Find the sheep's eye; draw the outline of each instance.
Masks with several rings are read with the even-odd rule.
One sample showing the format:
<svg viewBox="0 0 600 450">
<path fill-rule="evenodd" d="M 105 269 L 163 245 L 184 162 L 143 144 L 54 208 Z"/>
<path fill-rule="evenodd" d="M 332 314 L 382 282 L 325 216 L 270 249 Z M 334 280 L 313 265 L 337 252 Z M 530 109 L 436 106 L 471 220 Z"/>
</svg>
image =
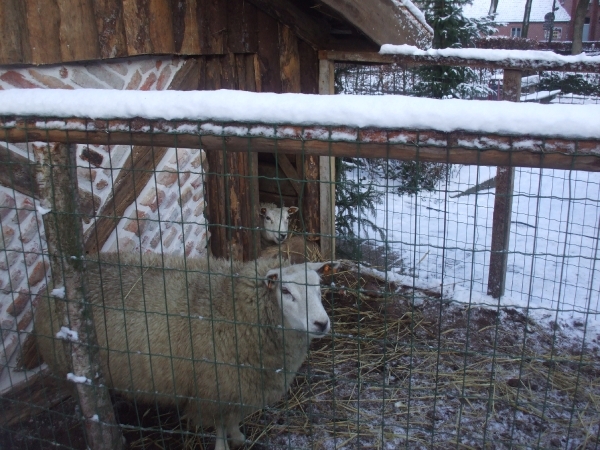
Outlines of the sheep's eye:
<svg viewBox="0 0 600 450">
<path fill-rule="evenodd" d="M 287 288 L 283 287 L 281 289 L 282 294 L 288 295 L 292 294 L 290 292 Z"/>
</svg>

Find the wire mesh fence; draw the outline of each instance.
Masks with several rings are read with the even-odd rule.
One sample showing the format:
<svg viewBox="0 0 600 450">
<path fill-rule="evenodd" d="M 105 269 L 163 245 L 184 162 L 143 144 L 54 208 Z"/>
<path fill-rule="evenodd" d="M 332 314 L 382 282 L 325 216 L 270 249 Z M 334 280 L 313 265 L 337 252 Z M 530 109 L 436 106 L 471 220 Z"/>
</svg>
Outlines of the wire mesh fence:
<svg viewBox="0 0 600 450">
<path fill-rule="evenodd" d="M 504 100 L 502 83 L 504 70 L 498 69 L 443 66 L 435 67 L 416 67 L 404 64 L 368 65 L 360 65 L 348 63 L 339 63 L 336 68 L 336 93 L 355 95 L 404 95 L 429 97 L 433 96 L 479 100 Z M 521 86 L 521 102 L 527 102 L 573 104 L 598 104 L 600 99 L 600 75 L 595 73 L 557 72 L 547 71 L 524 71 Z M 440 85 L 447 87 L 440 89 Z"/>
<path fill-rule="evenodd" d="M 80 409 L 71 389 L 110 387 L 117 422 L 130 448 L 225 448 L 225 436 L 250 448 L 313 449 L 346 448 L 599 448 L 600 315 L 598 261 L 600 179 L 596 172 L 527 167 L 515 169 L 505 294 L 498 299 L 488 295 L 496 168 L 482 165 L 453 165 L 424 159 L 432 136 L 415 134 L 412 160 L 342 156 L 335 160 L 336 233 L 315 229 L 315 187 L 324 187 L 310 170 L 314 155 L 309 139 L 327 143 L 320 157 L 335 157 L 334 146 L 349 141 L 356 150 L 369 145 L 358 130 L 302 129 L 299 150 L 285 155 L 285 139 L 291 128 L 274 124 L 257 135 L 249 125 L 243 129 L 243 151 L 229 151 L 234 139 L 223 131 L 231 124 L 196 125 L 188 146 L 126 145 L 116 138 L 148 125 L 131 122 L 115 131 L 94 121 L 109 144 L 51 144 L 52 131 L 70 126 L 47 120 L 35 125 L 48 142 L 11 143 L 10 133 L 22 122 L 3 119 L 3 151 L 7 156 L 0 187 L 2 323 L 0 441 L 12 448 L 86 448 L 90 423 L 111 424 L 107 417 Z M 86 349 L 100 354 L 102 378 L 68 370 L 67 354 L 83 340 L 54 304 L 78 304 L 62 282 L 71 261 L 85 261 L 81 295 L 89 301 L 98 340 Z M 343 93 L 393 93 L 406 73 L 387 72 L 383 81 L 365 67 L 344 66 Z M 80 199 L 77 211 L 56 210 L 53 203 L 61 183 L 52 174 L 61 167 L 79 182 L 67 197 Z M 67 252 L 55 216 L 77 217 L 80 255 Z M 332 254 L 321 252 L 321 242 L 334 237 L 338 266 L 318 264 L 290 273 L 280 269 L 289 263 L 330 262 Z M 66 146 L 76 162 L 60 165 L 51 158 Z M 220 262 L 207 255 L 216 250 L 248 260 Z M 273 288 L 276 302 L 264 311 L 258 305 Z M 298 314 L 287 313 L 285 299 L 302 306 Z M 263 256 L 259 259 L 235 247 L 249 245 Z M 494 74 L 481 72 L 481 85 L 489 86 Z M 449 161 L 451 144 L 437 144 Z M 280 337 L 288 353 L 270 345 Z M 265 140 L 276 143 L 268 152 L 260 152 Z M 52 370 L 38 369 L 42 357 Z M 234 429 L 241 422 L 242 437 Z"/>
</svg>

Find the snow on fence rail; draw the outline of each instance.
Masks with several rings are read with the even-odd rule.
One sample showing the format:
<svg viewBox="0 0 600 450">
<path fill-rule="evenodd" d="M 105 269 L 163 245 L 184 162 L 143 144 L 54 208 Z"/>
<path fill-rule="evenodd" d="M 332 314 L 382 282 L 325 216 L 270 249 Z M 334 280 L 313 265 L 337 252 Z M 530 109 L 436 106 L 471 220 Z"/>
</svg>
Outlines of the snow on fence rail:
<svg viewBox="0 0 600 450">
<path fill-rule="evenodd" d="M 398 159 L 467 164 L 558 168 L 600 171 L 600 129 L 597 125 L 600 105 L 548 105 L 458 100 L 438 100 L 392 96 L 385 97 L 284 95 L 227 91 L 205 92 L 118 92 L 119 102 L 105 91 L 80 90 L 76 92 L 43 91 L 14 94 L 10 91 L 0 92 L 0 139 L 6 142 L 45 141 L 71 143 L 178 146 L 243 152 L 252 151 L 355 157 L 386 157 Z M 25 117 L 6 116 L 13 113 Z"/>
<path fill-rule="evenodd" d="M 469 48 L 455 49 L 450 48 L 422 50 L 410 45 L 383 45 L 379 53 L 365 52 L 319 51 L 319 58 L 323 60 L 386 64 L 395 63 L 414 65 L 429 65 L 440 64 L 452 66 L 465 66 L 477 68 L 524 70 L 547 70 L 571 72 L 579 72 L 600 73 L 600 56 L 588 56 L 584 54 L 566 56 L 546 51 L 522 50 L 480 49 Z"/>
</svg>

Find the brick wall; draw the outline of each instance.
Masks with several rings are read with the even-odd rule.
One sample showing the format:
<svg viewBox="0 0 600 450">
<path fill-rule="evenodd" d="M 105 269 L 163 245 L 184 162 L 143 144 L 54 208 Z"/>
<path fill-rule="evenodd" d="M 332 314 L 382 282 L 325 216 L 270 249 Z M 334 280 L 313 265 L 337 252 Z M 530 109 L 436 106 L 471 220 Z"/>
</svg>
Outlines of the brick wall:
<svg viewBox="0 0 600 450">
<path fill-rule="evenodd" d="M 191 257 L 206 255 L 208 234 L 204 213 L 204 195 L 203 180 L 205 165 L 204 152 L 198 149 L 169 149 L 157 168 L 156 176 L 151 178 L 134 203 L 126 209 L 124 216 L 101 251 L 122 251 L 163 252 L 173 254 L 186 254 Z M 9 187 L 0 186 L 0 385 L 10 374 L 6 367 L 12 368 L 22 342 L 32 328 L 32 318 L 36 304 L 52 290 L 48 261 L 43 255 L 46 245 L 41 215 L 36 209 L 36 200 L 16 192 Z M 166 57 L 152 57 L 76 64 L 21 68 L 0 67 L 0 89 L 26 89 L 35 88 L 78 89 L 83 88 L 161 90 L 167 88 L 182 64 L 180 58 Z M 77 150 L 78 182 L 86 201 L 102 207 L 112 193 L 112 184 L 130 152 L 129 146 L 93 146 L 79 145 Z M 34 161 L 33 146 L 24 144 L 12 145 L 0 144 Z M 83 223 L 84 231 L 93 225 L 93 219 Z"/>
</svg>

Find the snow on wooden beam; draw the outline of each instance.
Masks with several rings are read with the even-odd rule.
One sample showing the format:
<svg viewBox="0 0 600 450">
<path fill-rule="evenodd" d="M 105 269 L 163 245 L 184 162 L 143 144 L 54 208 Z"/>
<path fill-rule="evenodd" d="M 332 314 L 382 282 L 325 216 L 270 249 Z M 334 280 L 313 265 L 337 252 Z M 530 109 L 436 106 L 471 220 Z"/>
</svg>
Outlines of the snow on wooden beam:
<svg viewBox="0 0 600 450">
<path fill-rule="evenodd" d="M 107 145 L 117 144 L 190 148 L 239 152 L 263 152 L 343 157 L 386 158 L 475 165 L 552 168 L 570 170 L 600 171 L 600 138 L 572 139 L 548 135 L 505 135 L 493 133 L 476 133 L 460 131 L 444 132 L 421 129 L 395 129 L 282 125 L 269 127 L 262 124 L 137 120 L 108 120 L 96 121 L 80 119 L 37 120 L 33 118 L 4 120 L 0 117 L 0 135 L 2 141 L 11 142 L 39 141 Z"/>
<path fill-rule="evenodd" d="M 407 45 L 383 45 L 379 53 L 367 52 L 319 51 L 319 58 L 333 61 L 380 64 L 389 64 L 393 63 L 416 66 L 441 64 L 451 66 L 466 66 L 476 68 L 528 70 L 544 70 L 600 73 L 600 56 L 573 55 L 565 56 L 546 51 L 519 50 L 477 49 L 468 48 L 462 49 L 437 49 L 421 50 L 416 47 Z"/>
</svg>

